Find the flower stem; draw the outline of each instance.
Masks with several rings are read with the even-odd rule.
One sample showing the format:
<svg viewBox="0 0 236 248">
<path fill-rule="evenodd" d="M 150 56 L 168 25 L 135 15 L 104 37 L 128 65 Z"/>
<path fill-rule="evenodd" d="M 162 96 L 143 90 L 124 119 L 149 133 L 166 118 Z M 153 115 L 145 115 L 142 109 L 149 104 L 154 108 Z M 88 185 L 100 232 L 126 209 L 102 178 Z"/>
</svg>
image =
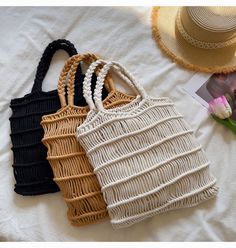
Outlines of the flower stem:
<svg viewBox="0 0 236 248">
<path fill-rule="evenodd" d="M 224 125 L 233 131 L 234 134 L 236 134 L 236 121 L 233 120 L 229 118 L 225 119 L 221 119 L 213 115 L 212 116 L 217 122 L 222 124 Z"/>
</svg>

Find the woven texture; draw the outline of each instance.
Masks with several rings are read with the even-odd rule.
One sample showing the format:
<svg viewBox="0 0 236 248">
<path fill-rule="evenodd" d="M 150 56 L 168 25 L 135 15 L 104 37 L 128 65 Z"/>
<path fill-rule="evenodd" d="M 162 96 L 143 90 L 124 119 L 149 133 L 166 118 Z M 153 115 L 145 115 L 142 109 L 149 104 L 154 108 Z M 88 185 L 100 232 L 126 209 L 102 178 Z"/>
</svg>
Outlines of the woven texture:
<svg viewBox="0 0 236 248">
<path fill-rule="evenodd" d="M 74 56 L 66 63 L 59 80 L 58 89 L 62 105 L 62 107 L 56 114 L 44 116 L 41 123 L 45 131 L 43 142 L 48 149 L 48 158 L 54 174 L 54 179 L 61 191 L 68 208 L 67 216 L 71 223 L 78 226 L 84 225 L 96 222 L 107 217 L 107 212 L 106 205 L 103 199 L 98 181 L 93 172 L 93 168 L 90 164 L 83 149 L 78 143 L 76 139 L 76 129 L 78 125 L 82 124 L 89 110 L 88 106 L 84 107 L 79 107 L 72 104 L 74 91 L 73 86 L 74 74 L 78 63 L 82 60 L 88 64 L 90 64 L 98 58 L 92 54 Z M 134 98 L 114 90 L 112 81 L 109 78 L 106 85 L 109 90 L 109 94 L 104 101 L 105 108 L 110 108 L 128 103 Z M 64 92 L 64 82 L 70 68 L 68 83 L 68 104 L 65 103 Z M 95 71 L 90 70 L 91 74 Z"/>
<path fill-rule="evenodd" d="M 11 135 L 12 147 L 14 159 L 13 169 L 16 182 L 15 187 L 15 192 L 22 195 L 36 195 L 48 193 L 57 192 L 59 189 L 53 180 L 53 174 L 46 157 L 47 150 L 41 142 L 43 135 L 43 130 L 40 124 L 42 115 L 55 112 L 60 108 L 60 102 L 56 90 L 47 92 L 42 92 L 42 82 L 49 68 L 51 60 L 55 52 L 60 49 L 64 50 L 71 56 L 77 54 L 77 52 L 73 44 L 66 40 L 55 40 L 47 46 L 42 56 L 38 66 L 34 83 L 31 93 L 28 94 L 21 98 L 18 98 L 11 100 L 10 106 L 12 110 L 12 116 L 10 117 Z M 77 82 L 83 80 L 80 67 L 78 67 Z M 78 96 L 76 101 L 79 101 Z"/>
<path fill-rule="evenodd" d="M 209 163 L 201 147 L 197 142 L 189 126 L 175 108 L 172 101 L 168 98 L 153 98 L 147 95 L 145 91 L 121 65 L 115 62 L 107 62 L 100 60 L 91 65 L 91 68 L 101 63 L 105 64 L 98 77 L 94 95 L 95 106 L 91 101 L 91 95 L 87 94 L 86 83 L 84 81 L 84 96 L 90 104 L 91 111 L 84 123 L 77 130 L 77 136 L 78 140 L 85 150 L 98 178 L 112 224 L 114 228 L 127 227 L 153 215 L 179 208 L 191 207 L 217 195 L 216 179 L 209 173 Z M 139 93 L 136 99 L 123 107 L 108 110 L 103 108 L 101 100 L 101 89 L 106 75 L 111 66 L 127 83 Z"/>
<path fill-rule="evenodd" d="M 234 55 L 235 51 L 234 46 L 225 46 L 221 44 L 217 44 L 222 48 L 216 50 L 212 49 L 203 49 L 198 47 L 213 47 L 208 42 L 216 42 L 225 41 L 229 44 L 230 37 L 223 39 L 232 32 L 210 34 L 197 26 L 198 25 L 189 25 L 195 23 L 190 21 L 188 26 L 183 22 L 183 27 L 188 34 L 195 38 L 195 41 L 185 34 L 177 17 L 179 7 L 174 6 L 170 7 L 152 7 L 151 22 L 152 36 L 159 48 L 172 60 L 180 65 L 185 67 L 190 70 L 199 71 L 210 73 L 228 73 L 236 71 L 236 60 Z M 198 42 L 196 40 L 206 41 L 204 42 L 206 43 Z M 205 35 L 200 38 L 202 31 Z M 180 7 L 184 9 L 188 7 Z M 184 14 L 181 19 L 185 16 Z"/>
<path fill-rule="evenodd" d="M 206 42 L 195 38 L 188 34 L 183 25 L 181 19 L 181 12 L 180 14 L 181 9 L 179 9 L 178 12 L 176 19 L 176 26 L 178 29 L 178 30 L 184 39 L 193 46 L 204 49 L 217 49 L 222 48 L 233 45 L 236 41 L 236 37 L 230 38 L 232 39 L 225 40 L 222 42 Z"/>
</svg>

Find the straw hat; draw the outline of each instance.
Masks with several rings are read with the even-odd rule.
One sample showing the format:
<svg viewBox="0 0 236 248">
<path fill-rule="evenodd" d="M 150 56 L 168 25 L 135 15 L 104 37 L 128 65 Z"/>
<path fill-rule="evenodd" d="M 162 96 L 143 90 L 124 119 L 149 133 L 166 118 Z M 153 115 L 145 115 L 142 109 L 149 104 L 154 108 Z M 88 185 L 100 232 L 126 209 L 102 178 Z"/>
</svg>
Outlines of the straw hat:
<svg viewBox="0 0 236 248">
<path fill-rule="evenodd" d="M 152 34 L 158 45 L 161 49 L 177 63 L 189 69 L 206 72 L 217 73 L 228 73 L 236 70 L 236 7 L 215 7 L 211 6 L 203 7 L 192 7 L 153 7 L 152 12 Z"/>
</svg>

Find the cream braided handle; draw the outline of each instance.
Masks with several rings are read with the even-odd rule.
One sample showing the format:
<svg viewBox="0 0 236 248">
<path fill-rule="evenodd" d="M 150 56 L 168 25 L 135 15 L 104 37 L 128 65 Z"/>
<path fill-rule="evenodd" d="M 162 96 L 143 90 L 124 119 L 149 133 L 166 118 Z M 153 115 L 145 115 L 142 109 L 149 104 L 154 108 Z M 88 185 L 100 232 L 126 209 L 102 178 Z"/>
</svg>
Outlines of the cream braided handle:
<svg viewBox="0 0 236 248">
<path fill-rule="evenodd" d="M 98 110 L 104 110 L 103 104 L 102 101 L 102 90 L 104 83 L 105 78 L 108 72 L 112 67 L 116 73 L 134 90 L 139 94 L 140 94 L 143 99 L 147 98 L 147 94 L 143 87 L 139 84 L 136 81 L 132 74 L 123 66 L 119 63 L 114 61 L 108 62 L 107 62 L 103 60 L 100 60 L 96 63 L 100 63 L 105 64 L 98 76 L 96 85 L 94 93 L 94 103 Z"/>
<path fill-rule="evenodd" d="M 87 70 L 83 83 L 83 95 L 90 109 L 95 109 L 95 106 L 92 97 L 91 87 L 92 81 L 92 76 L 95 72 L 97 75 L 97 71 L 99 74 L 101 67 L 102 69 L 101 65 L 103 62 L 103 60 L 99 59 L 98 60 L 90 64 L 89 68 Z M 107 88 L 107 86 L 109 87 L 109 91 L 114 91 L 115 89 L 113 81 L 109 74 L 108 73 L 104 79 L 104 83 Z"/>
<path fill-rule="evenodd" d="M 83 83 L 83 95 L 90 109 L 95 109 L 95 106 L 92 98 L 91 85 L 92 76 L 98 66 L 98 65 L 102 63 L 101 60 L 96 60 L 98 61 L 93 62 L 89 67 L 86 72 L 85 77 Z"/>
</svg>

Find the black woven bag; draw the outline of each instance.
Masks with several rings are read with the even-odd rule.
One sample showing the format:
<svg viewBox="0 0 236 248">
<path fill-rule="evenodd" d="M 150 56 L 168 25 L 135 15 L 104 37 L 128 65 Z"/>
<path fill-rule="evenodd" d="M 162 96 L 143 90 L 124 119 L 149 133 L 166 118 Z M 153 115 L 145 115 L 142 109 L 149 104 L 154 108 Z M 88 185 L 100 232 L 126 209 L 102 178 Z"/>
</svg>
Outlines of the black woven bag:
<svg viewBox="0 0 236 248">
<path fill-rule="evenodd" d="M 42 91 L 42 82 L 49 68 L 52 58 L 56 51 L 61 49 L 66 51 L 71 56 L 77 54 L 77 50 L 71 42 L 63 39 L 59 39 L 52 42 L 47 46 L 38 65 L 33 87 L 31 92 L 23 97 L 12 99 L 10 105 L 12 112 L 10 119 L 12 147 L 14 159 L 13 167 L 14 175 L 16 181 L 15 188 L 15 192 L 22 195 L 36 195 L 57 192 L 59 189 L 53 179 L 53 174 L 50 166 L 46 158 L 47 154 L 46 147 L 40 142 L 43 137 L 43 130 L 40 124 L 42 115 L 56 112 L 61 107 L 58 95 L 57 90 L 46 92 Z M 82 92 L 82 84 L 84 76 L 81 73 L 81 67 L 79 66 L 76 74 L 75 87 L 75 105 L 86 105 Z M 94 82 L 97 80 L 94 77 Z"/>
</svg>

